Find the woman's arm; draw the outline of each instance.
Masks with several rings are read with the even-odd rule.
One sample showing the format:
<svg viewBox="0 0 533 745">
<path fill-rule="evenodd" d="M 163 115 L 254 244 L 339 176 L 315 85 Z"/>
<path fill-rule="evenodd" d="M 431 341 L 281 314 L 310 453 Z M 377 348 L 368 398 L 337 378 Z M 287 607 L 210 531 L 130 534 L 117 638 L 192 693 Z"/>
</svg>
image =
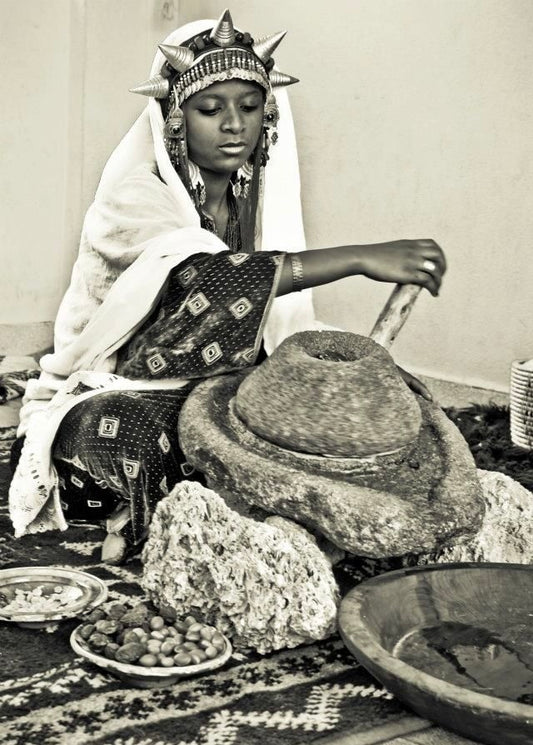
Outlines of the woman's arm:
<svg viewBox="0 0 533 745">
<path fill-rule="evenodd" d="M 370 245 L 336 247 L 286 254 L 281 277 L 278 287 L 277 295 L 283 295 L 294 291 L 325 284 L 350 276 L 362 275 L 378 281 L 402 284 L 417 284 L 427 288 L 434 296 L 438 295 L 443 275 L 446 270 L 446 261 L 442 250 L 435 241 L 428 239 L 402 240 Z M 398 366 L 399 371 L 407 385 L 415 392 L 428 400 L 432 400 L 432 395 L 425 385 L 414 376 Z"/>
<path fill-rule="evenodd" d="M 435 241 L 428 239 L 401 240 L 369 245 L 335 247 L 288 254 L 283 267 L 277 295 L 283 295 L 293 291 L 326 284 L 349 276 L 362 275 L 378 281 L 403 284 L 412 283 L 425 287 L 434 295 L 438 295 L 443 275 L 446 270 L 446 261 L 442 250 Z"/>
</svg>

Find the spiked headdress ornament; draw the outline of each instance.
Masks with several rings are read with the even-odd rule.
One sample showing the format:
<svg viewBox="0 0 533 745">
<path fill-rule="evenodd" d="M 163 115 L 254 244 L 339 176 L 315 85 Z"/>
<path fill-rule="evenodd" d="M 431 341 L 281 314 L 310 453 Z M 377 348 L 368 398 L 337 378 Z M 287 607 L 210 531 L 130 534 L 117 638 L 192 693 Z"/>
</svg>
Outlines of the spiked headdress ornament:
<svg viewBox="0 0 533 745">
<path fill-rule="evenodd" d="M 247 80 L 258 83 L 268 92 L 274 87 L 285 86 L 298 82 L 296 78 L 274 69 L 273 53 L 285 35 L 284 31 L 255 41 L 249 33 L 236 31 L 233 24 L 230 12 L 226 9 L 214 27 L 190 39 L 182 45 L 176 46 L 161 44 L 159 48 L 166 60 L 159 74 L 130 90 L 135 93 L 162 99 L 166 98 L 173 92 L 175 105 L 179 106 L 188 97 L 216 82 L 236 78 Z"/>
</svg>

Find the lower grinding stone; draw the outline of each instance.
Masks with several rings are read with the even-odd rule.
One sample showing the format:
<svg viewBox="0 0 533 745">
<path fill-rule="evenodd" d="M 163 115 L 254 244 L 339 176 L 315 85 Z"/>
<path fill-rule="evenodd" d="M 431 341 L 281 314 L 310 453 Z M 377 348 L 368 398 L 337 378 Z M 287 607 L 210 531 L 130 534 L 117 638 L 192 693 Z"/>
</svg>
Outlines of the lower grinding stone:
<svg viewBox="0 0 533 745">
<path fill-rule="evenodd" d="M 241 499 L 268 512 L 289 517 L 323 534 L 338 547 L 358 555 L 379 558 L 413 552 L 433 551 L 443 546 L 455 545 L 477 532 L 484 513 L 484 504 L 474 462 L 467 445 L 459 431 L 438 407 L 419 399 L 422 422 L 418 435 L 409 445 L 394 453 L 366 458 L 326 458 L 291 451 L 260 438 L 248 429 L 234 411 L 234 399 L 245 374 L 236 374 L 205 380 L 193 390 L 182 409 L 179 421 L 180 442 L 188 461 L 206 475 L 209 486 L 223 496 Z"/>
</svg>

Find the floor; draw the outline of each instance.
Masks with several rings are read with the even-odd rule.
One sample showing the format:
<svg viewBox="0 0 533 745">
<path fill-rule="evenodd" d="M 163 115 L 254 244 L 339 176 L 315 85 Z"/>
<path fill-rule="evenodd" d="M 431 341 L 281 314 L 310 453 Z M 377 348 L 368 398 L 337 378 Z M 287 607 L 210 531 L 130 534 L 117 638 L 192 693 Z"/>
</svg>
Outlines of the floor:
<svg viewBox="0 0 533 745">
<path fill-rule="evenodd" d="M 35 359 L 30 356 L 20 356 L 8 355 L 10 356 L 0 357 L 0 374 L 14 371 L 36 369 L 37 365 Z M 0 406 L 0 428 L 15 426 L 18 424 L 19 415 L 18 415 L 21 399 L 14 399 Z"/>
<path fill-rule="evenodd" d="M 415 716 L 404 719 L 400 722 L 375 729 L 363 734 L 346 734 L 321 739 L 319 745 L 476 745 L 472 741 L 443 729 L 422 718 Z M 421 376 L 421 379 L 431 391 L 436 402 L 443 407 L 453 406 L 461 408 L 473 403 L 508 405 L 509 401 L 508 394 L 449 382 Z M 0 427 L 17 425 L 20 398 L 0 407 Z M 35 367 L 34 360 L 30 357 L 6 357 L 0 363 L 0 372 L 17 369 L 29 369 Z"/>
<path fill-rule="evenodd" d="M 400 722 L 374 729 L 365 733 L 352 735 L 347 734 L 320 740 L 320 745 L 480 745 L 478 743 L 439 727 L 424 719 L 415 716 L 404 719 Z"/>
</svg>

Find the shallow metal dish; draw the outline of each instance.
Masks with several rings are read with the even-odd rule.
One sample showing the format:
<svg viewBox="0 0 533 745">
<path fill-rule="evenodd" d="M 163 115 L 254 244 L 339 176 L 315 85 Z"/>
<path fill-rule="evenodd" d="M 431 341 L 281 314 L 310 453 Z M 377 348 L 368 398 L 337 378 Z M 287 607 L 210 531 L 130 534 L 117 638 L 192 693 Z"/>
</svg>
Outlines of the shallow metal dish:
<svg viewBox="0 0 533 745">
<path fill-rule="evenodd" d="M 16 623 L 20 626 L 31 628 L 39 628 L 51 623 L 68 619 L 90 610 L 106 600 L 108 592 L 106 584 L 95 576 L 88 573 L 76 570 L 53 567 L 19 567 L 8 569 L 0 570 L 0 621 Z M 37 587 L 42 587 L 45 595 L 51 595 L 57 586 L 78 588 L 82 593 L 80 597 L 57 611 L 44 611 L 36 605 L 34 612 L 24 611 L 4 612 L 3 608 L 14 596 L 15 590 L 19 589 L 25 591 L 32 590 Z"/>
<path fill-rule="evenodd" d="M 431 565 L 390 572 L 363 583 L 348 593 L 341 603 L 339 618 L 340 633 L 346 645 L 363 666 L 400 700 L 420 715 L 462 735 L 490 745 L 531 745 L 533 741 L 533 606 L 533 567 L 519 564 L 464 563 Z"/>
<path fill-rule="evenodd" d="M 164 667 L 144 667 L 140 665 L 119 662 L 93 652 L 88 646 L 79 633 L 80 625 L 71 633 L 70 642 L 74 652 L 133 686 L 140 688 L 155 688 L 169 686 L 181 679 L 217 669 L 223 666 L 232 654 L 232 647 L 228 638 L 224 636 L 225 648 L 217 658 L 210 659 L 198 664 L 188 666 Z"/>
</svg>

